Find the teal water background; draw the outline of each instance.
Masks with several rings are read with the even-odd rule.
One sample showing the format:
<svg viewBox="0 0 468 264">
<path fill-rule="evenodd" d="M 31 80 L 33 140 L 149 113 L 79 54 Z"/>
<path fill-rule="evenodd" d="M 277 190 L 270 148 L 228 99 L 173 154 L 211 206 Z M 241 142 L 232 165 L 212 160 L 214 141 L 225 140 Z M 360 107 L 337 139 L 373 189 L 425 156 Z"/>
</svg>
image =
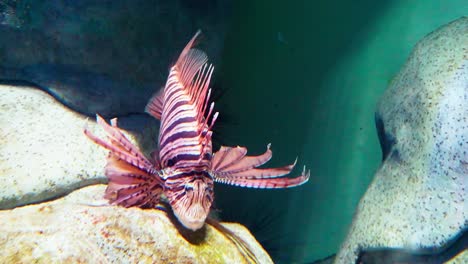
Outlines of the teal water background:
<svg viewBox="0 0 468 264">
<path fill-rule="evenodd" d="M 52 65 L 75 76 L 63 66 L 71 64 L 92 73 L 89 78 L 95 81 L 92 76 L 108 75 L 121 84 L 128 82 L 141 85 L 125 86 L 119 91 L 114 85 L 107 85 L 115 93 L 133 91 L 141 101 L 126 99 L 141 112 L 150 94 L 164 82 L 170 64 L 186 42 L 199 27 L 205 34 L 200 43 L 216 64 L 214 89 L 223 92 L 215 98 L 220 117 L 215 127 L 215 144 L 247 146 L 252 155 L 264 152 L 268 143 L 272 143 L 273 159 L 267 166 L 280 166 L 293 162 L 298 155 L 298 165 L 291 177 L 298 175 L 305 164 L 311 171 L 311 179 L 305 186 L 284 190 L 257 190 L 216 184 L 215 206 L 223 220 L 239 222 L 246 225 L 272 256 L 276 263 L 305 263 L 326 257 L 337 252 L 346 235 L 355 209 L 381 162 L 381 154 L 374 122 L 374 114 L 376 103 L 392 79 L 405 62 L 415 44 L 427 34 L 457 18 L 468 15 L 468 0 L 329 0 L 325 1 L 299 0 L 277 1 L 241 0 L 233 1 L 232 17 L 224 17 L 222 0 L 188 1 L 184 0 L 172 5 L 162 1 L 43 1 L 0 1 L 0 24 L 4 25 L 0 51 L 1 67 L 21 67 L 38 64 L 49 81 L 71 80 L 66 75 L 53 73 L 42 65 Z M 222 57 L 211 56 L 223 47 L 206 45 L 220 39 L 226 22 L 231 19 Z M 91 86 L 78 88 L 98 95 L 93 103 L 102 103 L 100 94 L 109 94 L 103 86 Z M 118 107 L 124 114 L 134 110 Z M 102 5 L 109 3 L 109 11 Z"/>
<path fill-rule="evenodd" d="M 258 154 L 265 150 L 266 144 L 271 142 L 274 156 L 269 166 L 291 163 L 298 154 L 299 158 L 295 174 L 299 174 L 304 164 L 311 169 L 311 179 L 305 186 L 286 190 L 254 190 L 216 185 L 217 205 L 226 220 L 239 221 L 247 225 L 278 263 L 310 262 L 336 253 L 345 236 L 360 198 L 364 193 L 381 161 L 381 153 L 374 122 L 374 112 L 377 101 L 393 77 L 404 63 L 418 40 L 439 27 L 468 13 L 468 1 L 454 0 L 332 1 L 235 1 L 232 25 L 228 32 L 222 64 L 216 69 L 220 87 L 226 91 L 217 103 L 219 111 L 226 117 L 218 129 L 222 144 L 247 146 L 250 154 Z"/>
</svg>

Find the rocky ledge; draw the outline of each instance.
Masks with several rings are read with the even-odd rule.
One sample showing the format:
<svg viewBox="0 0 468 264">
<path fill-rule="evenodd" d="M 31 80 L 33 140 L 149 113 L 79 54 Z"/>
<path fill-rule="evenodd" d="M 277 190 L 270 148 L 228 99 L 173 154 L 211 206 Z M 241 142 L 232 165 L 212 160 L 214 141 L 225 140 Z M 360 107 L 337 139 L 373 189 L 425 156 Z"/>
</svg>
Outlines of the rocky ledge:
<svg viewBox="0 0 468 264">
<path fill-rule="evenodd" d="M 48 202 L 0 211 L 2 222 L 0 226 L 0 263 L 194 263 L 272 263 L 271 259 L 246 228 L 237 223 L 208 224 L 197 232 L 184 231 L 170 214 L 158 209 L 145 210 L 137 208 L 125 208 L 107 205 L 102 196 L 106 185 L 95 185 L 80 189 L 62 198 Z"/>
</svg>

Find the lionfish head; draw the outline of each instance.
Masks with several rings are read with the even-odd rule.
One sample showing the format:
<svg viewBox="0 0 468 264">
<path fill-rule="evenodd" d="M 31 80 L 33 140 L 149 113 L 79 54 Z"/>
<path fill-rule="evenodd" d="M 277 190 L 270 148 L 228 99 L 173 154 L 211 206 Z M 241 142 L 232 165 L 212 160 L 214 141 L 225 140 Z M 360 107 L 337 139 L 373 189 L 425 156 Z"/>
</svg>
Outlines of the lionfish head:
<svg viewBox="0 0 468 264">
<path fill-rule="evenodd" d="M 213 187 L 213 180 L 205 175 L 199 175 L 201 176 L 189 177 L 188 176 L 186 181 L 181 181 L 175 184 L 168 183 L 173 186 L 166 190 L 166 195 L 175 215 L 182 225 L 189 229 L 196 231 L 202 227 L 210 211 L 214 196 Z"/>
</svg>

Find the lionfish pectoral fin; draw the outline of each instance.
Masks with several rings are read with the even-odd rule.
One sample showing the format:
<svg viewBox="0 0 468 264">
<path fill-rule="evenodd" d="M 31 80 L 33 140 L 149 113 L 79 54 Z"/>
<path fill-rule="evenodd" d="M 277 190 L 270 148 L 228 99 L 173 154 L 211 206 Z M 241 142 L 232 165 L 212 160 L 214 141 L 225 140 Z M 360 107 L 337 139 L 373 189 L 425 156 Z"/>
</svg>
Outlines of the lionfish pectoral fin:
<svg viewBox="0 0 468 264">
<path fill-rule="evenodd" d="M 163 112 L 164 94 L 164 88 L 162 88 L 152 96 L 145 108 L 145 112 L 146 112 L 154 117 L 159 120 L 161 120 L 162 110 Z"/>
<path fill-rule="evenodd" d="M 162 180 L 157 173 L 154 166 L 131 142 L 120 130 L 117 126 L 117 120 L 113 119 L 110 125 L 106 123 L 104 119 L 97 114 L 97 121 L 104 129 L 108 137 L 108 141 L 99 138 L 93 134 L 85 126 L 84 134 L 94 142 L 110 151 L 105 169 L 105 174 L 109 181 L 106 191 L 105 198 L 110 200 L 112 204 L 118 204 L 124 206 L 143 206 L 152 205 L 158 202 L 163 186 Z"/>
<path fill-rule="evenodd" d="M 115 204 L 127 207 L 133 206 L 146 207 L 155 207 L 159 202 L 160 197 L 163 191 L 163 182 L 157 174 L 152 174 L 142 170 L 130 164 L 110 153 L 108 159 L 105 169 L 105 173 L 109 180 L 108 186 L 105 193 L 105 198 L 110 200 L 111 204 Z"/>
<path fill-rule="evenodd" d="M 215 181 L 221 183 L 237 186 L 243 187 L 254 188 L 265 188 L 270 189 L 287 188 L 299 186 L 305 183 L 309 180 L 310 176 L 310 170 L 306 171 L 305 165 L 303 171 L 299 176 L 293 178 L 283 177 L 277 178 L 271 177 L 264 177 L 267 175 L 276 175 L 280 173 L 283 174 L 281 168 L 265 169 L 254 169 L 250 171 L 246 171 L 252 176 L 244 177 L 231 177 L 227 176 L 221 177 L 215 177 Z M 279 172 L 276 170 L 280 169 Z"/>
<path fill-rule="evenodd" d="M 244 147 L 229 147 L 221 146 L 220 150 L 214 154 L 212 162 L 212 170 L 225 173 L 235 173 L 240 172 L 254 168 L 260 166 L 264 164 L 270 160 L 272 156 L 272 152 L 270 149 L 271 144 L 267 144 L 267 150 L 263 154 L 256 156 L 246 156 L 248 150 Z"/>
<path fill-rule="evenodd" d="M 104 197 L 110 200 L 111 203 L 127 207 L 133 206 L 144 207 L 153 207 L 157 205 L 163 191 L 163 183 L 157 174 L 151 174 L 136 167 L 115 156 L 111 153 L 108 158 L 108 159 L 105 171 L 107 178 L 109 178 L 109 182 Z"/>
<path fill-rule="evenodd" d="M 152 161 L 156 169 L 161 169 L 161 164 L 159 156 L 159 149 L 154 149 L 156 150 L 153 150 L 150 154 Z"/>
<path fill-rule="evenodd" d="M 150 171 L 153 167 L 153 165 L 139 150 L 120 130 L 116 125 L 117 121 L 114 118 L 111 123 L 112 125 L 107 124 L 105 120 L 101 116 L 97 115 L 97 123 L 101 125 L 105 131 L 108 137 L 109 143 L 99 138 L 94 135 L 85 127 L 84 134 L 93 141 L 99 145 L 109 150 L 113 154 L 131 164 L 136 167 L 146 170 Z"/>
<path fill-rule="evenodd" d="M 244 187 L 259 188 L 286 188 L 301 185 L 308 181 L 310 175 L 310 171 L 306 171 L 305 166 L 301 175 L 294 178 L 281 177 L 290 173 L 295 166 L 297 160 L 292 164 L 286 166 L 275 168 L 257 168 L 271 159 L 272 155 L 269 144 L 265 153 L 257 156 L 245 156 L 247 152 L 246 148 L 239 147 L 235 148 L 222 146 L 219 151 L 215 153 L 212 162 L 212 173 L 216 182 Z"/>
</svg>

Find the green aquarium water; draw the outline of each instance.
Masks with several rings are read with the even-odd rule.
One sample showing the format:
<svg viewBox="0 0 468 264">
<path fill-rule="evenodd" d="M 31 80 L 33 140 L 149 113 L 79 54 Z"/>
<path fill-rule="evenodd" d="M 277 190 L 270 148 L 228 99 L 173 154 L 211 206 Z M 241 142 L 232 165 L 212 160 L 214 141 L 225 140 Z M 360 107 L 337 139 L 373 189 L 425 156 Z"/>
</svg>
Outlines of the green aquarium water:
<svg viewBox="0 0 468 264">
<path fill-rule="evenodd" d="M 454 263 L 468 263 L 468 0 L 133 0 L 79 1 L 0 0 L 0 263 L 441 263 L 460 253 L 462 256 Z M 289 170 L 287 167 L 265 171 L 251 167 L 269 155 L 245 159 L 240 148 L 224 148 L 218 153 L 220 146 L 247 147 L 249 156 L 264 154 L 270 142 L 274 157 L 263 168 L 277 168 L 298 161 L 289 177 L 299 176 L 304 168 L 311 173 L 306 185 L 282 189 L 241 188 L 233 185 L 256 187 L 289 187 L 298 180 L 268 179 Z M 201 98 L 212 88 L 211 100 L 216 103 L 208 119 Z M 209 62 L 215 65 L 210 85 L 196 87 L 209 79 L 211 67 L 204 68 L 204 53 L 189 49 L 194 47 L 206 53 Z M 185 73 L 189 67 L 196 81 Z M 162 97 L 152 96 L 163 88 Z M 212 129 L 213 152 L 209 146 Z"/>
<path fill-rule="evenodd" d="M 311 179 L 304 186 L 286 190 L 254 190 L 217 186 L 217 204 L 231 220 L 245 223 L 269 252 L 276 263 L 305 263 L 324 258 L 337 252 L 346 235 L 356 207 L 382 160 L 382 156 L 374 121 L 374 113 L 377 101 L 404 63 L 418 40 L 446 23 L 468 14 L 468 2 L 463 0 L 433 1 L 429 0 L 357 1 L 237 1 L 234 5 L 232 25 L 227 34 L 222 66 L 217 68 L 221 78 L 220 87 L 226 90 L 218 104 L 221 108 L 220 135 L 223 144 L 237 144 L 249 147 L 250 154 L 261 153 L 271 141 L 274 154 L 272 164 L 281 165 L 291 162 L 298 156 L 298 161 L 295 173 L 299 174 L 305 164 L 311 171 Z"/>
</svg>

